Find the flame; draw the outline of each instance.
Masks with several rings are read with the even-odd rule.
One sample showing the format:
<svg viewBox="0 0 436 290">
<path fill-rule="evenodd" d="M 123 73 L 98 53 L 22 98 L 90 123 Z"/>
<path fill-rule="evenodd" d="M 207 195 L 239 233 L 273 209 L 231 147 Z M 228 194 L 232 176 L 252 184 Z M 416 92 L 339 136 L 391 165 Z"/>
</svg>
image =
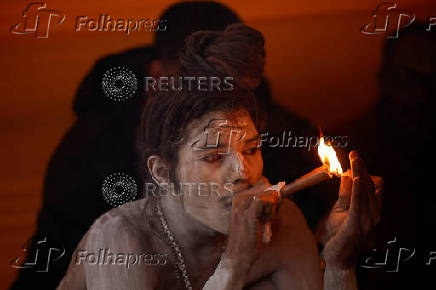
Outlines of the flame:
<svg viewBox="0 0 436 290">
<path fill-rule="evenodd" d="M 324 138 L 322 137 L 321 136 L 320 141 L 318 147 L 318 154 L 323 164 L 329 168 L 329 172 L 332 173 L 338 174 L 342 174 L 343 172 L 341 165 L 338 159 L 335 151 L 331 145 L 324 142 Z"/>
</svg>

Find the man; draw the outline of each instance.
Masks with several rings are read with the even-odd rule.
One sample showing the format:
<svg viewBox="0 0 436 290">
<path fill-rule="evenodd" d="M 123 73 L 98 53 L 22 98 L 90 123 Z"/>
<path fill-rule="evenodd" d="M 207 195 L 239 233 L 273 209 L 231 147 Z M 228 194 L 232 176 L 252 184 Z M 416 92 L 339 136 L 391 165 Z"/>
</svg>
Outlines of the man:
<svg viewBox="0 0 436 290">
<path fill-rule="evenodd" d="M 59 289 L 277 289 L 321 289 L 332 290 L 340 289 L 357 290 L 354 266 L 357 253 L 367 234 L 380 219 L 379 198 L 369 175 L 357 152 L 350 153 L 351 175 L 342 177 L 338 201 L 325 223 L 323 242 L 326 268 L 323 282 L 318 254 L 314 238 L 298 208 L 288 199 L 281 201 L 276 191 L 268 190 L 271 185 L 263 175 L 263 160 L 258 146 L 259 134 L 256 113 L 250 92 L 241 90 L 223 93 L 185 91 L 161 93 L 148 103 L 141 122 L 138 149 L 145 169 L 139 173 L 158 190 L 146 190 L 147 196 L 143 199 L 129 203 L 127 207 L 114 209 L 103 215 L 95 222 L 79 244 Z M 148 254 L 166 256 L 165 263 L 141 263 L 122 257 L 127 253 L 133 257 Z M 122 261 L 111 259 L 96 260 L 88 258 L 104 249 L 121 255 Z M 271 223 L 272 237 L 270 242 L 263 239 L 268 223 Z M 218 186 L 212 191 L 212 185 Z"/>
<path fill-rule="evenodd" d="M 142 185 L 137 177 L 135 147 L 134 140 L 136 128 L 145 98 L 143 81 L 146 76 L 170 75 L 178 69 L 178 52 L 183 46 L 185 37 L 198 30 L 223 30 L 229 24 L 240 21 L 235 13 L 221 4 L 213 2 L 187 2 L 175 4 L 167 9 L 159 18 L 166 20 L 167 30 L 156 32 L 153 46 L 142 47 L 111 55 L 98 60 L 92 69 L 81 82 L 73 102 L 73 109 L 77 118 L 56 149 L 48 165 L 43 188 L 43 205 L 38 215 L 37 228 L 30 247 L 27 251 L 27 260 L 33 260 L 40 246 L 39 242 L 45 240 L 45 246 L 61 250 L 65 248 L 65 254 L 56 261 L 48 261 L 49 265 L 48 272 L 37 272 L 38 267 L 21 270 L 11 289 L 29 289 L 38 285 L 48 289 L 54 289 L 64 274 L 71 256 L 79 241 L 95 219 L 112 207 L 102 196 L 102 185 L 105 179 L 112 174 L 123 173 L 133 178 L 136 182 L 138 198 L 142 189 Z M 119 65 L 135 73 L 138 84 L 136 92 L 122 103 L 114 101 L 104 94 L 101 83 L 105 73 Z"/>
</svg>

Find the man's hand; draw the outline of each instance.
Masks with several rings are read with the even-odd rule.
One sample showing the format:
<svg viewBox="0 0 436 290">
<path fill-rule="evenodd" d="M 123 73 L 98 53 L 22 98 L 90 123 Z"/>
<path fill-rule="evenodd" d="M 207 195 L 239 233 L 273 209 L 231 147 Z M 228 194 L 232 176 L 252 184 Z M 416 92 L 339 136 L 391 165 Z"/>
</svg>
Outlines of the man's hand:
<svg viewBox="0 0 436 290">
<path fill-rule="evenodd" d="M 275 213 L 275 208 L 279 198 L 278 194 L 273 191 L 264 191 L 271 186 L 267 179 L 263 177 L 256 185 L 251 188 L 235 194 L 233 198 L 229 234 L 225 252 L 222 257 L 230 260 L 237 261 L 240 268 L 243 264 L 251 267 L 258 257 L 261 245 L 262 231 L 262 225 L 271 220 Z"/>
<path fill-rule="evenodd" d="M 317 234 L 321 243 L 324 245 L 324 257 L 327 267 L 340 270 L 345 270 L 353 268 L 357 254 L 363 243 L 366 242 L 369 232 L 379 223 L 381 215 L 381 203 L 382 179 L 379 177 L 371 177 L 368 173 L 363 161 L 356 151 L 352 151 L 349 155 L 351 167 L 351 176 L 342 176 L 338 199 L 326 220 L 322 224 L 320 229 Z"/>
<path fill-rule="evenodd" d="M 276 206 L 279 200 L 279 196 L 276 191 L 264 191 L 271 186 L 267 179 L 263 177 L 256 185 L 246 190 L 236 193 L 232 200 L 232 207 L 229 232 L 226 248 L 218 265 L 214 273 L 208 280 L 203 289 L 242 289 L 250 270 L 260 255 L 260 251 L 262 240 L 262 225 L 270 221 L 274 217 Z"/>
</svg>

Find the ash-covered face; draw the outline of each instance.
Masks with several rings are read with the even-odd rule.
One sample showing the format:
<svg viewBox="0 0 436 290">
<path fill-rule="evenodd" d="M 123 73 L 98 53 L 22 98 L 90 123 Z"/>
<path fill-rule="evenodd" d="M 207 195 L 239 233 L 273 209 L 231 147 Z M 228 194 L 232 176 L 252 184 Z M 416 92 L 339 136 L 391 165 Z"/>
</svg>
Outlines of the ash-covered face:
<svg viewBox="0 0 436 290">
<path fill-rule="evenodd" d="M 190 123 L 186 129 L 185 139 L 179 150 L 179 161 L 176 170 L 176 178 L 183 197 L 183 207 L 190 216 L 206 226 L 224 234 L 228 234 L 233 195 L 254 185 L 262 177 L 263 163 L 259 145 L 259 134 L 247 110 L 241 110 L 229 112 L 211 112 L 201 118 Z"/>
</svg>

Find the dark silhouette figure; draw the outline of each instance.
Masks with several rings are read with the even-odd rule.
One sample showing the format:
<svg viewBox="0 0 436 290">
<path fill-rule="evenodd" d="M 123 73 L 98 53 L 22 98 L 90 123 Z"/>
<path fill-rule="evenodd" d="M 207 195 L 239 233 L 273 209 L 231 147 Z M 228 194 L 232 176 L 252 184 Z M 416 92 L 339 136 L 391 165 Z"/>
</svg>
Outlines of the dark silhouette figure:
<svg viewBox="0 0 436 290">
<path fill-rule="evenodd" d="M 379 269 L 365 269 L 358 266 L 359 281 L 362 289 L 411 289 L 426 279 L 430 279 L 436 268 L 436 261 L 429 265 L 430 251 L 435 251 L 436 241 L 432 232 L 436 227 L 434 183 L 434 174 L 431 168 L 435 162 L 433 135 L 436 128 L 435 111 L 436 83 L 436 31 L 426 31 L 428 25 L 416 23 L 400 31 L 398 39 L 388 39 L 385 45 L 379 77 L 380 85 L 380 97 L 375 109 L 365 117 L 344 129 L 350 132 L 351 147 L 358 148 L 373 173 L 383 176 L 385 184 L 382 222 L 376 234 L 375 248 L 378 252 L 378 261 L 382 260 L 389 241 L 397 240 L 392 244 L 387 265 Z M 415 250 L 413 256 L 406 261 L 410 251 L 399 252 L 400 248 Z M 374 253 L 368 252 L 359 263 L 365 266 L 365 259 Z M 399 272 L 386 273 L 395 269 L 399 259 Z"/>
</svg>

